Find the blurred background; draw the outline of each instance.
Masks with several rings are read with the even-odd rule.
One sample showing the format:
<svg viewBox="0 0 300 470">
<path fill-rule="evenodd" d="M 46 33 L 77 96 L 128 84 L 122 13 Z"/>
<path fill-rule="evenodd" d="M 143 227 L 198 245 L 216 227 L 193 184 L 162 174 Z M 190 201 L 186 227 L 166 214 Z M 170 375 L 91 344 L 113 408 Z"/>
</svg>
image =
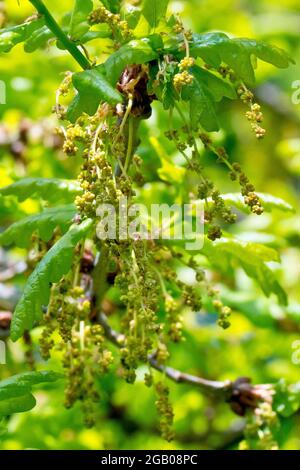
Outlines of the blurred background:
<svg viewBox="0 0 300 470">
<path fill-rule="evenodd" d="M 241 375 L 251 377 L 255 383 L 275 382 L 283 378 L 291 384 L 300 380 L 300 365 L 292 364 L 293 342 L 300 339 L 300 220 L 299 205 L 300 183 L 300 103 L 293 103 L 293 83 L 300 78 L 300 5 L 298 0 L 224 0 L 220 3 L 213 0 L 170 1 L 170 11 L 181 13 L 186 25 L 198 33 L 216 30 L 237 36 L 266 40 L 286 50 L 296 60 L 296 65 L 282 71 L 266 64 L 258 63 L 255 94 L 264 111 L 267 136 L 263 141 L 257 141 L 249 129 L 249 124 L 243 116 L 245 110 L 242 104 L 223 101 L 219 111 L 223 130 L 217 136 L 217 141 L 225 146 L 233 160 L 241 163 L 258 190 L 283 198 L 295 208 L 295 213 L 272 212 L 259 217 L 241 217 L 232 230 L 239 239 L 267 244 L 281 251 L 282 263 L 273 266 L 290 299 L 289 307 L 278 306 L 275 298 L 265 299 L 257 286 L 238 269 L 227 275 L 233 279 L 231 290 L 213 273 L 215 282 L 219 282 L 223 297 L 234 310 L 231 329 L 224 331 L 216 326 L 216 316 L 213 312 L 185 313 L 185 342 L 172 349 L 172 366 L 212 379 L 235 379 Z M 83 427 L 79 405 L 67 412 L 62 404 L 63 384 L 45 387 L 36 393 L 38 406 L 30 412 L 13 416 L 8 423 L 8 431 L 0 443 L 1 449 L 236 449 L 241 438 L 243 420 L 235 416 L 226 404 L 214 402 L 204 397 L 194 387 L 171 384 L 171 400 L 174 406 L 176 439 L 171 443 L 164 442 L 158 434 L 153 392 L 142 384 L 143 369 L 134 387 L 125 383 L 112 372 L 100 382 L 102 400 L 99 406 L 99 419 L 96 428 L 88 430 Z M 53 131 L 57 123 L 51 112 L 55 99 L 55 92 L 66 70 L 76 71 L 76 64 L 63 52 L 51 47 L 29 55 L 24 53 L 22 46 L 16 46 L 9 55 L 0 56 L 0 79 L 6 83 L 7 105 L 0 104 L 0 186 L 4 186 L 23 176 L 75 178 L 80 162 L 69 161 L 61 151 L 62 141 Z M 13 310 L 23 278 L 25 252 L 17 249 L 9 253 L 0 249 L 0 311 Z M 139 152 L 145 162 L 148 181 L 156 181 L 155 166 L 151 157 L 153 149 L 146 143 L 150 125 L 152 135 L 160 136 L 165 114 L 156 104 L 151 121 L 143 125 L 144 138 Z M 40 202 L 31 199 L 17 206 L 15 199 L 0 198 L 0 226 L 3 230 L 12 220 L 40 209 Z M 0 379 L 30 369 L 26 362 L 26 341 L 13 345 L 8 341 L 7 365 L 0 365 Z M 7 0 L 0 3 L 0 25 L 18 24 L 33 13 L 28 1 Z M 279 440 L 282 449 L 300 449 L 300 414 L 283 420 Z M 225 175 L 226 171 L 211 158 L 205 157 L 205 165 L 223 193 L 237 190 Z M 47 4 L 58 19 L 71 8 L 72 1 L 47 0 Z M 59 369 L 58 359 L 53 358 L 49 368 Z M 17 269 L 20 273 L 11 283 L 10 272 Z M 36 358 L 41 369 L 49 366 L 43 364 L 36 350 Z M 99 57 L 96 43 L 91 43 L 91 50 Z M 34 345 L 40 333 L 37 328 L 33 334 Z"/>
</svg>

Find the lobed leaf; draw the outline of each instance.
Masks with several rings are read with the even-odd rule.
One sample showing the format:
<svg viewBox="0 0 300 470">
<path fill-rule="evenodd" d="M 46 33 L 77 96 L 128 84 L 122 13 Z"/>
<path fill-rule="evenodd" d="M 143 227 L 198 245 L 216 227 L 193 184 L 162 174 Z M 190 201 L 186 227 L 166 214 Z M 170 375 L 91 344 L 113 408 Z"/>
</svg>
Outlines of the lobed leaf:
<svg viewBox="0 0 300 470">
<path fill-rule="evenodd" d="M 25 330 L 31 329 L 41 318 L 43 305 L 47 305 L 49 300 L 51 284 L 59 281 L 71 268 L 74 250 L 78 242 L 86 236 L 92 224 L 92 220 L 88 219 L 79 225 L 73 225 L 69 230 L 48 252 L 37 266 L 30 276 L 24 289 L 23 294 L 16 307 L 11 326 L 11 339 L 14 341 L 21 337 Z"/>
<path fill-rule="evenodd" d="M 51 238 L 56 227 L 60 227 L 63 233 L 69 228 L 76 213 L 75 205 L 71 204 L 69 205 L 46 209 L 42 212 L 37 214 L 31 215 L 18 221 L 10 226 L 6 231 L 0 234 L 0 245 L 7 245 L 14 244 L 20 247 L 26 247 L 30 244 L 31 237 L 34 232 L 38 231 L 40 238 L 47 243 Z"/>
<path fill-rule="evenodd" d="M 100 102 L 105 101 L 111 104 L 116 104 L 122 102 L 123 99 L 121 94 L 109 83 L 104 74 L 103 66 L 98 66 L 93 69 L 78 73 L 73 75 L 73 83 L 78 92 L 68 110 L 68 118 L 70 121 L 74 121 L 84 112 L 92 116 L 96 112 Z"/>
<path fill-rule="evenodd" d="M 224 237 L 212 243 L 206 239 L 202 252 L 209 260 L 213 266 L 218 268 L 227 273 L 237 263 L 240 265 L 248 276 L 258 283 L 265 295 L 268 297 L 273 293 L 277 296 L 280 304 L 287 305 L 287 297 L 286 293 L 279 283 L 273 271 L 266 263 L 274 261 L 281 262 L 277 251 L 269 247 L 255 243 L 241 241 L 236 239 Z"/>
<path fill-rule="evenodd" d="M 286 53 L 281 49 L 261 41 L 255 41 L 250 39 L 238 38 L 230 39 L 226 34 L 218 32 L 203 34 L 194 34 L 191 46 L 191 54 L 195 57 L 200 57 L 208 64 L 216 68 L 220 66 L 223 61 L 232 68 L 239 78 L 249 85 L 253 85 L 255 82 L 254 68 L 252 63 L 251 56 L 254 56 L 274 65 L 281 68 L 287 68 L 292 61 Z"/>
<path fill-rule="evenodd" d="M 10 51 L 13 47 L 20 43 L 24 42 L 31 37 L 33 33 L 43 27 L 45 23 L 43 18 L 39 18 L 31 21 L 25 22 L 25 23 L 0 30 L 0 53 L 6 53 Z"/>
<path fill-rule="evenodd" d="M 51 371 L 41 371 L 39 372 L 29 372 L 13 376 L 0 382 L 0 418 L 15 413 L 28 411 L 34 407 L 36 403 L 35 399 L 31 392 L 32 390 L 32 386 L 42 383 L 50 382 L 54 382 L 62 378 L 62 375 Z"/>
<path fill-rule="evenodd" d="M 81 194 L 82 191 L 77 181 L 71 180 L 66 180 L 55 178 L 38 178 L 29 177 L 20 180 L 10 185 L 0 189 L 0 195 L 5 196 L 16 196 L 20 202 L 36 196 L 44 200 L 54 203 L 61 201 L 68 203 L 73 201 L 76 195 Z"/>
</svg>

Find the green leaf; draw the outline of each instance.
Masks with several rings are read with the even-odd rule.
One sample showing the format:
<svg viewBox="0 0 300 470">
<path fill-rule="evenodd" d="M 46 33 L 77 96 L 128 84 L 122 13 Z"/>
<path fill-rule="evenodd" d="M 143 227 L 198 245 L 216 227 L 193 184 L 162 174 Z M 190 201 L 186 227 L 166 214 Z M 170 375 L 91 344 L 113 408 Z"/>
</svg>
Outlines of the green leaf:
<svg viewBox="0 0 300 470">
<path fill-rule="evenodd" d="M 145 18 L 149 24 L 151 28 L 156 28 L 161 20 L 164 20 L 166 14 L 169 1 L 170 0 L 144 0 L 143 5 L 142 13 Z"/>
<path fill-rule="evenodd" d="M 135 30 L 138 24 L 141 17 L 142 12 L 141 12 L 140 8 L 130 5 L 126 5 L 124 10 L 125 18 L 126 22 L 127 22 L 130 29 Z M 142 34 L 145 35 L 145 32 Z"/>
<path fill-rule="evenodd" d="M 35 399 L 31 392 L 33 386 L 41 383 L 54 382 L 62 378 L 62 375 L 51 371 L 41 371 L 39 372 L 29 372 L 13 376 L 0 382 L 0 418 L 15 413 L 28 411 L 34 407 L 36 403 Z"/>
<path fill-rule="evenodd" d="M 236 39 L 232 39 L 233 42 L 237 42 L 250 54 L 252 54 L 263 61 L 271 64 L 279 68 L 287 68 L 291 63 L 295 64 L 295 61 L 289 57 L 287 53 L 283 50 L 275 46 L 262 41 L 253 40 L 253 39 L 238 38 Z"/>
<path fill-rule="evenodd" d="M 11 339 L 14 341 L 21 337 L 25 330 L 29 330 L 41 319 L 42 313 L 42 306 L 48 304 L 50 293 L 51 284 L 59 281 L 71 268 L 74 250 L 78 242 L 86 236 L 92 224 L 92 220 L 88 219 L 79 225 L 73 225 L 69 230 L 48 252 L 30 276 L 24 289 L 23 294 L 16 307 L 13 317 L 11 328 Z"/>
<path fill-rule="evenodd" d="M 42 212 L 37 214 L 31 215 L 13 224 L 4 232 L 0 234 L 0 245 L 7 245 L 14 244 L 20 247 L 26 247 L 29 245 L 33 232 L 38 231 L 41 239 L 46 242 L 50 240 L 56 227 L 60 227 L 63 233 L 65 232 L 71 224 L 76 212 L 75 206 L 72 204 L 69 205 L 46 209 Z"/>
<path fill-rule="evenodd" d="M 93 115 L 95 111 L 94 110 L 94 105 L 90 97 L 86 100 L 84 95 L 80 93 L 78 93 L 74 98 L 70 104 L 67 111 L 67 119 L 71 122 L 75 122 L 84 112 L 90 115 Z"/>
<path fill-rule="evenodd" d="M 223 80 L 212 73 L 200 67 L 197 66 L 192 68 L 192 72 L 197 81 L 204 84 L 209 90 L 213 96 L 215 101 L 221 101 L 225 97 L 232 99 L 236 99 L 237 97 L 236 92 L 232 85 Z"/>
<path fill-rule="evenodd" d="M 29 53 L 34 51 L 40 48 L 46 47 L 46 46 L 50 40 L 55 38 L 55 35 L 49 30 L 47 26 L 43 26 L 43 27 L 34 32 L 26 41 L 24 45 L 24 50 Z M 111 37 L 111 33 L 107 28 L 107 30 L 103 28 L 103 30 L 95 31 L 90 30 L 81 36 L 80 41 L 81 44 L 84 44 L 96 39 L 109 38 Z M 60 43 L 56 45 L 63 50 L 66 48 Z M 62 29 L 67 33 L 67 27 Z"/>
<path fill-rule="evenodd" d="M 215 100 L 213 95 L 205 83 L 200 80 L 195 76 L 193 83 L 191 85 L 185 86 L 182 92 L 182 98 L 187 101 L 190 101 L 190 117 L 193 128 L 198 128 L 199 124 L 208 132 L 217 131 L 219 130 L 219 126 L 217 117 L 216 110 Z"/>
<path fill-rule="evenodd" d="M 100 102 L 106 101 L 111 104 L 116 104 L 122 102 L 123 99 L 121 94 L 110 84 L 103 73 L 103 67 L 101 66 L 93 69 L 78 73 L 73 75 L 73 83 L 78 92 L 78 93 L 71 104 L 68 110 L 68 118 L 70 121 L 74 121 L 84 112 L 92 116 L 96 112 Z"/>
<path fill-rule="evenodd" d="M 113 13 L 115 14 L 120 12 L 121 4 L 120 0 L 102 0 L 102 2 L 106 9 L 107 9 Z"/>
<path fill-rule="evenodd" d="M 216 102 L 220 101 L 223 97 L 227 97 L 231 99 L 236 99 L 236 92 L 230 84 L 219 78 L 201 67 L 196 66 L 191 69 L 194 77 L 193 83 L 191 85 L 184 87 L 182 94 L 182 98 L 187 101 L 190 101 L 190 117 L 192 126 L 196 128 L 200 125 L 207 131 L 218 131 L 219 127 L 216 109 Z"/>
<path fill-rule="evenodd" d="M 25 52 L 31 53 L 40 48 L 45 47 L 49 40 L 55 37 L 53 33 L 51 32 L 47 26 L 42 26 L 42 27 L 33 32 L 30 36 L 26 41 L 24 45 L 24 48 Z"/>
<path fill-rule="evenodd" d="M 72 14 L 71 18 L 69 36 L 70 34 L 71 39 L 75 40 L 79 40 L 83 35 L 89 31 L 90 26 L 88 22 L 88 17 L 93 9 L 93 0 L 75 0 Z"/>
<path fill-rule="evenodd" d="M 176 99 L 176 95 L 173 84 L 171 81 L 167 81 L 163 84 L 161 94 L 161 101 L 165 110 L 169 110 L 170 108 L 174 106 L 174 103 Z"/>
<path fill-rule="evenodd" d="M 287 305 L 287 297 L 286 293 L 278 282 L 274 273 L 266 263 L 275 261 L 276 262 L 280 261 L 277 251 L 269 247 L 254 243 L 241 241 L 236 239 L 224 237 L 214 242 L 206 240 L 203 247 L 202 252 L 208 258 L 212 265 L 226 273 L 232 269 L 236 264 L 240 265 L 248 276 L 258 283 L 265 295 L 268 297 L 273 293 L 277 295 L 279 303 L 283 305 Z"/>
<path fill-rule="evenodd" d="M 19 413 L 28 411 L 35 407 L 36 401 L 32 394 L 26 394 L 21 396 L 8 398 L 6 400 L 0 401 L 0 416 L 10 415 L 14 413 Z"/>
<path fill-rule="evenodd" d="M 44 26 L 44 19 L 40 18 L 15 26 L 0 30 L 0 53 L 6 53 L 10 51 L 13 47 L 20 43 L 25 41 L 37 30 Z"/>
<path fill-rule="evenodd" d="M 74 201 L 75 196 L 82 193 L 82 191 L 77 181 L 71 180 L 65 180 L 54 178 L 49 179 L 47 178 L 24 178 L 10 185 L 0 189 L 0 195 L 5 196 L 16 196 L 20 202 L 36 196 L 44 200 L 54 203 L 61 201 L 68 203 Z"/>
<path fill-rule="evenodd" d="M 285 212 L 294 212 L 294 208 L 288 203 L 282 199 L 265 193 L 256 193 L 259 197 L 266 212 L 270 212 L 276 209 Z M 222 194 L 221 196 L 224 201 L 237 208 L 241 211 L 247 213 L 251 212 L 248 206 L 245 205 L 244 201 L 244 197 L 239 193 L 229 193 L 227 194 Z"/>
<path fill-rule="evenodd" d="M 237 258 L 246 263 L 259 264 L 263 262 L 280 262 L 280 258 L 278 252 L 272 248 L 256 243 L 248 242 L 241 241 L 235 238 L 228 238 L 224 237 L 220 239 L 209 243 L 210 247 L 208 249 L 216 251 L 216 256 L 219 257 L 221 252 L 222 255 L 226 253 L 231 255 Z"/>
<path fill-rule="evenodd" d="M 157 46 L 150 37 L 131 41 L 123 46 L 117 51 L 110 56 L 107 60 L 104 65 L 106 73 L 106 76 L 110 83 L 115 86 L 119 79 L 126 66 L 136 64 L 143 64 L 154 60 L 158 57 L 158 53 L 152 48 Z"/>
<path fill-rule="evenodd" d="M 82 36 L 80 40 L 81 43 L 84 44 L 97 39 L 102 39 L 111 38 L 112 35 L 110 31 L 108 30 L 102 29 L 104 30 L 94 31 L 89 31 Z"/>
<path fill-rule="evenodd" d="M 281 68 L 286 68 L 292 61 L 284 51 L 276 47 L 263 42 L 240 38 L 230 39 L 226 34 L 217 32 L 216 33 L 198 34 L 194 34 L 191 46 L 191 54 L 195 57 L 200 57 L 208 64 L 216 68 L 220 66 L 223 61 L 232 68 L 239 78 L 249 85 L 253 85 L 255 82 L 254 70 L 251 58 L 253 56 Z"/>
</svg>

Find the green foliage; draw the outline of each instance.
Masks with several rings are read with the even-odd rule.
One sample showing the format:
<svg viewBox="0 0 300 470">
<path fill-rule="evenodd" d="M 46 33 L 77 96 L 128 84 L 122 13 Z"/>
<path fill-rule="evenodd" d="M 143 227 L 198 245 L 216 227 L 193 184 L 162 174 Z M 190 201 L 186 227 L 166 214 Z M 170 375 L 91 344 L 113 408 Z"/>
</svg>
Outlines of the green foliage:
<svg viewBox="0 0 300 470">
<path fill-rule="evenodd" d="M 280 262 L 277 251 L 271 248 L 258 244 L 243 242 L 236 239 L 229 239 L 223 238 L 211 244 L 205 243 L 203 252 L 209 259 L 213 266 L 227 272 L 238 263 L 244 270 L 248 276 L 257 282 L 267 297 L 274 293 L 276 294 L 280 303 L 286 306 L 287 302 L 287 296 L 285 292 L 278 282 L 275 275 L 271 269 L 266 263 L 271 262 Z"/>
<path fill-rule="evenodd" d="M 53 33 L 52 33 L 46 25 L 44 25 L 37 29 L 29 36 L 24 45 L 24 48 L 25 52 L 31 53 L 35 51 L 40 48 L 45 47 L 48 41 L 54 37 Z"/>
<path fill-rule="evenodd" d="M 169 1 L 170 0 L 144 0 L 143 3 L 142 13 L 145 18 L 151 27 L 155 29 L 158 25 L 160 21 L 164 19 L 166 14 Z"/>
<path fill-rule="evenodd" d="M 71 104 L 68 110 L 68 118 L 72 121 L 74 121 L 84 112 L 92 116 L 96 111 L 100 102 L 106 101 L 112 104 L 116 104 L 122 102 L 122 97 L 110 84 L 103 73 L 103 67 L 95 68 L 91 70 L 87 70 L 73 75 L 73 83 L 78 92 L 78 93 Z"/>
<path fill-rule="evenodd" d="M 90 28 L 88 21 L 88 17 L 91 12 L 93 8 L 93 0 L 74 0 L 74 6 L 71 18 L 70 26 L 70 30 L 69 32 L 70 36 L 73 40 L 77 40 L 81 38 L 84 34 L 88 32 Z"/>
<path fill-rule="evenodd" d="M 0 382 L 0 417 L 8 416 L 14 413 L 18 413 L 28 411 L 34 407 L 36 403 L 35 399 L 31 392 L 33 386 L 43 383 L 49 383 L 54 382 L 63 377 L 62 375 L 51 371 L 41 371 L 39 372 L 28 372 L 13 376 Z"/>
<path fill-rule="evenodd" d="M 53 203 L 60 202 L 60 201 L 67 202 L 73 201 L 75 196 L 81 193 L 81 190 L 76 181 L 61 180 L 56 178 L 46 179 L 48 178 L 24 178 L 10 185 L 0 189 L 0 194 L 3 196 L 16 196 L 20 202 L 32 197 L 38 197 L 46 201 Z"/>
<path fill-rule="evenodd" d="M 225 97 L 233 100 L 237 98 L 236 92 L 233 86 L 229 83 L 223 80 L 207 70 L 201 67 L 195 66 L 192 71 L 194 76 L 196 80 L 199 85 L 201 84 L 205 86 L 210 92 L 215 102 L 221 101 Z"/>
<path fill-rule="evenodd" d="M 41 1 L 22 2 L 20 7 L 12 0 L 7 1 L 7 18 L 0 7 L 0 21 L 6 28 L 0 32 L 0 53 L 13 49 L 10 56 L 2 55 L 2 79 L 7 85 L 7 105 L 1 105 L 0 154 L 0 202 L 0 244 L 7 248 L 0 249 L 0 335 L 7 335 L 11 313 L 15 310 L 10 337 L 18 343 L 7 342 L 7 366 L 0 369 L 1 379 L 33 367 L 55 369 L 62 360 L 67 383 L 44 388 L 37 413 L 21 413 L 11 418 L 7 415 L 31 409 L 35 403 L 30 387 L 51 372 L 12 379 L 13 385 L 0 385 L 0 424 L 1 448 L 74 449 L 199 449 L 274 448 L 299 449 L 299 368 L 292 359 L 300 325 L 298 204 L 299 148 L 299 107 L 291 104 L 291 82 L 298 79 L 296 67 L 284 70 L 292 61 L 284 51 L 264 42 L 270 40 L 296 57 L 300 54 L 298 5 L 282 1 L 279 12 L 275 0 L 246 2 L 237 9 L 235 0 L 170 2 L 170 15 L 174 6 L 183 12 L 184 24 L 176 15 L 166 18 L 168 1 L 121 2 L 117 0 L 46 2 L 57 23 L 56 34 L 46 17 L 24 23 L 24 18 L 33 14 L 30 5 Z M 195 201 L 205 207 L 204 248 L 196 251 L 186 250 L 181 240 L 100 242 L 95 233 L 97 204 L 110 202 L 116 207 L 124 193 L 132 203 L 181 205 Z M 254 408 L 246 407 L 245 443 L 236 431 L 242 423 L 218 394 L 212 399 L 191 383 L 175 384 L 149 364 L 149 354 L 155 353 L 160 365 L 215 381 L 249 377 L 261 399 Z M 247 118 L 258 139 L 266 133 L 261 126 L 264 111 L 267 137 L 258 144 L 247 127 Z M 101 328 L 100 306 L 108 315 L 107 323 L 115 328 L 116 332 Z M 173 405 L 175 439 L 171 444 L 163 442 L 156 428 L 168 439 L 172 438 Z M 100 11 L 94 24 L 88 18 L 93 6 Z M 55 104 L 55 91 L 65 71 L 71 71 L 58 90 Z M 251 91 L 245 85 L 254 86 L 254 72 L 259 85 Z M 87 425 L 96 427 L 87 430 L 82 425 L 82 411 Z M 59 116 L 48 119 L 52 106 Z M 65 392 L 65 404 L 72 409 L 64 410 L 61 398 Z M 37 51 L 28 60 L 20 43 L 27 53 Z M 143 412 L 155 408 L 154 401 L 159 414 Z M 259 36 L 263 41 L 243 38 Z M 221 131 L 209 135 L 203 131 Z"/>
<path fill-rule="evenodd" d="M 33 34 L 41 29 L 44 25 L 44 21 L 43 18 L 35 20 L 29 21 L 20 25 L 15 26 L 0 30 L 0 53 L 6 52 L 5 53 L 9 52 L 12 48 L 18 44 L 27 41 L 25 40 L 30 40 Z"/>
<path fill-rule="evenodd" d="M 11 338 L 14 342 L 21 337 L 25 330 L 31 329 L 35 323 L 41 319 L 42 313 L 42 305 L 46 306 L 49 300 L 51 284 L 59 281 L 71 268 L 74 250 L 78 242 L 86 236 L 91 226 L 91 221 L 87 220 L 79 225 L 73 225 L 69 230 L 48 252 L 30 276 L 28 280 L 21 298 L 16 307 L 11 328 Z"/>
<path fill-rule="evenodd" d="M 251 85 L 255 84 L 255 78 L 254 69 L 251 56 L 255 56 L 264 61 L 272 64 L 280 68 L 286 68 L 292 61 L 286 53 L 280 49 L 260 41 L 256 41 L 252 40 L 235 38 L 231 40 L 225 33 L 217 33 L 197 34 L 193 36 L 193 41 L 191 45 L 191 52 L 194 57 L 200 57 L 208 64 L 217 68 L 223 62 L 230 66 L 234 71 L 246 84 Z"/>
<path fill-rule="evenodd" d="M 26 217 L 13 224 L 4 232 L 0 234 L 0 245 L 7 245 L 14 244 L 21 247 L 28 247 L 33 233 L 38 232 L 39 236 L 43 241 L 48 242 L 51 238 L 56 227 L 59 227 L 63 234 L 71 224 L 76 212 L 74 204 L 64 206 L 60 206 L 53 208 L 45 209 L 43 212 Z"/>
<path fill-rule="evenodd" d="M 199 124 L 208 132 L 215 131 L 219 130 L 219 126 L 217 116 L 214 96 L 204 82 L 196 76 L 196 78 L 193 83 L 184 89 L 183 94 L 183 98 L 189 101 L 190 105 L 190 118 L 191 124 L 193 128 L 197 128 Z"/>
</svg>

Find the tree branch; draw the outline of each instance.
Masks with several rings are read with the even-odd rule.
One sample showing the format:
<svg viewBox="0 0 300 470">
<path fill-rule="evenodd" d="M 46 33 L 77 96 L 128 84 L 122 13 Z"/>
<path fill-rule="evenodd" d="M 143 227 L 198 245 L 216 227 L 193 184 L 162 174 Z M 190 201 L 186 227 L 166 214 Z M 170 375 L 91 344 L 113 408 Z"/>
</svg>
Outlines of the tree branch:
<svg viewBox="0 0 300 470">
<path fill-rule="evenodd" d="M 230 381 L 213 381 L 189 374 L 184 373 L 171 367 L 158 364 L 155 353 L 148 356 L 148 360 L 152 367 L 166 375 L 171 380 L 177 383 L 187 383 L 195 385 L 205 394 L 212 395 L 224 400 L 230 399 L 234 390 L 233 385 L 235 384 Z M 125 336 L 111 328 L 107 322 L 106 316 L 101 312 L 98 316 L 98 321 L 103 328 L 107 339 L 119 348 L 124 347 L 125 341 Z"/>
<path fill-rule="evenodd" d="M 82 68 L 86 69 L 90 68 L 90 64 L 86 57 L 83 55 L 74 42 L 70 40 L 55 20 L 47 8 L 41 0 L 29 0 L 31 4 L 35 7 L 40 15 L 44 17 L 46 25 L 55 36 L 64 46 Z"/>
<path fill-rule="evenodd" d="M 245 377 L 240 377 L 233 382 L 228 380 L 224 381 L 214 381 L 205 379 L 200 377 L 185 373 L 171 367 L 160 364 L 156 358 L 156 353 L 148 355 L 148 362 L 153 368 L 162 373 L 172 381 L 178 383 L 185 383 L 197 386 L 203 394 L 210 396 L 216 399 L 228 402 L 233 412 L 239 416 L 245 416 L 247 409 L 254 410 L 260 400 L 267 401 L 272 399 L 273 391 L 272 385 L 268 384 L 252 385 L 250 379 Z M 103 327 L 106 338 L 120 349 L 125 346 L 126 337 L 112 328 L 108 324 L 106 315 L 100 312 L 97 316 L 98 323 Z"/>
</svg>

